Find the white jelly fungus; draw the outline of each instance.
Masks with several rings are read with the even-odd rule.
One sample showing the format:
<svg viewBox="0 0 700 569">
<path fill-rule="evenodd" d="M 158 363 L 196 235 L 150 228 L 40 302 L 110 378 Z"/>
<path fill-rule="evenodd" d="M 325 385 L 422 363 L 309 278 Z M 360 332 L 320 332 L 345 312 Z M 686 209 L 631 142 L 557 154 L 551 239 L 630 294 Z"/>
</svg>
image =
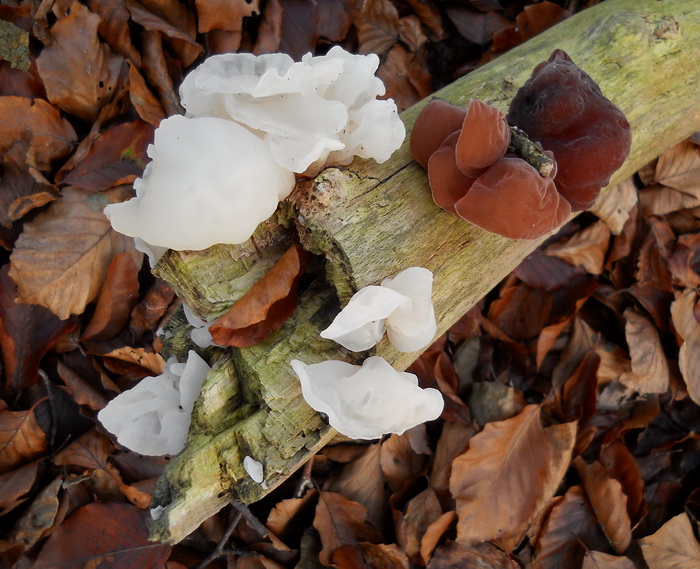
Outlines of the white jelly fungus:
<svg viewBox="0 0 700 569">
<path fill-rule="evenodd" d="M 196 400 L 199 395 L 203 381 L 210 369 L 204 360 L 193 351 L 189 351 L 187 363 L 180 363 L 173 357 L 168 360 L 161 376 L 143 378 L 135 387 L 121 393 L 98 413 L 98 419 L 106 429 L 117 437 L 117 441 L 125 447 L 140 454 L 156 456 L 167 454 L 175 455 L 184 448 L 191 419 L 191 414 Z"/>
<path fill-rule="evenodd" d="M 272 215 L 279 201 L 291 192 L 295 182 L 293 174 L 274 162 L 265 143 L 242 126 L 234 122 L 212 117 L 189 119 L 179 115 L 163 120 L 155 133 L 154 145 L 149 146 L 148 153 L 152 160 L 145 169 L 143 178 L 135 181 L 136 197 L 123 203 L 108 205 L 104 211 L 116 231 L 142 240 L 151 245 L 179 250 L 201 250 L 218 243 L 239 243 L 247 240 L 260 222 Z"/>
<path fill-rule="evenodd" d="M 368 286 L 361 289 L 354 295 L 328 328 L 321 332 L 321 336 L 336 341 L 351 351 L 362 351 L 373 347 L 381 338 L 386 330 L 390 340 L 398 350 L 406 352 L 416 351 L 425 347 L 432 341 L 437 329 L 432 298 L 432 286 L 433 274 L 423 267 L 410 267 L 392 278 L 384 279 L 380 286 Z"/>
<path fill-rule="evenodd" d="M 307 53 L 300 62 L 294 62 L 288 55 L 279 53 L 258 56 L 242 53 L 217 55 L 209 58 L 186 77 L 180 88 L 182 103 L 190 117 L 213 116 L 236 121 L 262 137 L 269 146 L 273 157 L 280 165 L 296 173 L 314 174 L 327 165 L 349 164 L 355 156 L 374 159 L 378 162 L 386 161 L 403 141 L 406 133 L 393 100 L 377 100 L 385 91 L 382 81 L 374 76 L 380 61 L 376 55 L 353 55 L 335 45 L 326 55 L 313 57 Z"/>
<path fill-rule="evenodd" d="M 416 425 L 439 418 L 445 403 L 439 391 L 431 388 L 421 389 L 414 374 L 396 371 L 386 360 L 376 356 L 366 359 L 362 366 L 331 360 L 315 364 L 308 365 L 298 360 L 292 360 L 291 364 L 300 381 L 304 399 L 314 410 L 326 414 L 330 425 L 342 434 L 355 439 L 375 439 L 389 433 L 401 434 Z"/>
<path fill-rule="evenodd" d="M 262 483 L 264 478 L 263 473 L 263 464 L 249 456 L 245 456 L 243 461 L 243 465 L 246 472 L 253 480 L 258 483 Z"/>
</svg>

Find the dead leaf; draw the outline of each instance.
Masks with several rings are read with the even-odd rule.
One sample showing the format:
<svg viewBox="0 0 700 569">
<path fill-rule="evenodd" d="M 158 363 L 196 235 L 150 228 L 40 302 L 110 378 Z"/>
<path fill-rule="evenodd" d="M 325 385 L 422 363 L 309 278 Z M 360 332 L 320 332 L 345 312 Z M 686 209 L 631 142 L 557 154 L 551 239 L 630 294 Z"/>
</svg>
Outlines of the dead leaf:
<svg viewBox="0 0 700 569">
<path fill-rule="evenodd" d="M 40 99 L 31 99 L 23 97 L 5 96 L 0 98 L 0 155 L 6 154 L 12 145 L 27 135 L 36 166 L 41 171 L 51 170 L 51 162 L 65 157 L 70 153 L 77 139 L 77 135 L 71 125 L 61 117 L 58 111 L 48 103 Z"/>
<path fill-rule="evenodd" d="M 38 71 L 46 87 L 48 100 L 68 113 L 92 123 L 98 117 L 100 108 L 110 101 L 116 94 L 119 77 L 122 71 L 124 61 L 122 57 L 114 54 L 109 47 L 99 41 L 97 33 L 101 18 L 75 0 L 71 6 L 69 15 L 57 22 L 51 30 L 52 43 L 42 51 L 37 60 Z"/>
<path fill-rule="evenodd" d="M 48 182 L 41 173 L 26 163 L 26 152 L 29 146 L 22 141 L 5 155 L 0 170 L 0 223 L 6 227 L 10 227 L 13 222 L 19 220 L 31 210 L 44 205 L 56 199 L 58 192 L 57 188 Z"/>
<path fill-rule="evenodd" d="M 154 129 L 144 121 L 139 120 L 131 122 L 124 122 L 107 129 L 99 135 L 83 160 L 78 163 L 73 170 L 67 173 L 62 181 L 67 184 L 91 191 L 103 191 L 121 185 L 131 183 L 142 174 L 146 164 L 149 160 L 146 153 L 147 146 L 153 142 Z"/>
<path fill-rule="evenodd" d="M 571 282 L 576 275 L 581 275 L 585 273 L 584 269 L 580 267 L 575 267 L 563 260 L 545 254 L 541 249 L 538 249 L 526 257 L 523 261 L 514 271 L 514 275 L 531 287 L 548 291 L 553 291 L 564 287 Z"/>
<path fill-rule="evenodd" d="M 109 222 L 102 212 L 106 205 L 124 200 L 130 193 L 128 189 L 120 188 L 108 192 L 97 194 L 69 187 L 63 190 L 61 199 L 51 203 L 47 209 L 25 225 L 12 253 L 10 275 L 17 284 L 18 301 L 43 305 L 63 319 L 73 314 L 81 314 L 88 303 L 96 300 L 113 256 L 123 251 L 129 251 L 137 265 L 141 264 L 142 254 L 134 249 L 133 240 L 113 231 Z"/>
<path fill-rule="evenodd" d="M 276 52 L 280 51 L 280 43 L 282 39 L 284 20 L 284 9 L 279 0 L 267 0 L 258 31 L 258 36 L 251 52 L 256 55 Z"/>
<path fill-rule="evenodd" d="M 457 502 L 458 524 L 458 542 L 467 545 L 504 538 L 527 522 L 537 500 L 542 494 L 545 478 L 545 472 L 550 460 L 550 451 L 540 418 L 540 406 L 529 405 L 516 417 L 486 425 L 484 430 L 471 438 L 469 449 L 454 460 L 450 480 L 450 492 Z"/>
<path fill-rule="evenodd" d="M 228 30 L 237 32 L 242 30 L 243 24 L 243 18 L 250 17 L 254 17 L 260 14 L 259 0 L 195 0 L 198 16 L 198 30 L 201 34 L 215 29 Z"/>
<path fill-rule="evenodd" d="M 301 520 L 309 511 L 312 515 L 318 499 L 318 490 L 310 490 L 301 498 L 291 498 L 282 500 L 275 505 L 270 512 L 265 524 L 268 529 L 278 537 L 286 541 L 285 537 L 288 532 L 299 529 Z"/>
<path fill-rule="evenodd" d="M 644 558 L 649 567 L 655 569 L 696 569 L 700 564 L 700 547 L 694 533 L 690 520 L 686 514 L 682 513 L 669 520 L 655 533 L 639 540 Z"/>
<path fill-rule="evenodd" d="M 413 15 L 409 15 L 399 19 L 399 36 L 401 40 L 408 48 L 411 52 L 415 53 L 427 42 L 427 38 L 423 32 L 421 23 L 417 16 Z"/>
<path fill-rule="evenodd" d="M 457 517 L 456 511 L 451 510 L 446 512 L 431 524 L 429 525 L 421 539 L 420 552 L 421 558 L 424 564 L 427 564 L 439 542 Z"/>
<path fill-rule="evenodd" d="M 349 500 L 337 493 L 322 491 L 320 494 L 313 525 L 320 534 L 323 547 L 319 557 L 320 561 L 326 565 L 332 564 L 334 552 L 341 547 L 355 545 L 362 542 L 380 543 L 383 539 L 379 531 L 369 522 L 367 509 L 356 502 Z"/>
<path fill-rule="evenodd" d="M 631 524 L 627 509 L 627 497 L 622 490 L 620 482 L 608 475 L 604 466 L 600 462 L 586 463 L 580 455 L 573 461 L 581 479 L 587 496 L 600 525 L 615 550 L 620 554 L 626 551 L 631 541 Z"/>
<path fill-rule="evenodd" d="M 4 490 L 0 494 L 0 516 L 3 516 L 15 509 L 18 506 L 31 498 L 30 492 L 36 481 L 40 464 L 43 463 L 43 457 L 33 462 L 11 471 L 0 475 L 0 487 Z"/>
<path fill-rule="evenodd" d="M 101 20 L 98 29 L 99 36 L 109 45 L 114 52 L 119 54 L 129 61 L 134 65 L 140 65 L 140 55 L 132 43 L 129 27 L 131 16 L 125 5 L 124 0 L 88 0 L 88 6 L 90 10 L 99 16 Z"/>
<path fill-rule="evenodd" d="M 542 3 L 525 6 L 522 12 L 517 16 L 515 25 L 493 34 L 493 50 L 497 52 L 504 51 L 521 43 L 569 17 L 571 13 L 554 3 L 546 0 Z"/>
<path fill-rule="evenodd" d="M 700 195 L 700 147 L 686 139 L 672 147 L 661 155 L 657 161 L 655 181 L 665 186 L 696 196 Z"/>
<path fill-rule="evenodd" d="M 626 222 L 630 219 L 630 212 L 636 205 L 638 201 L 638 194 L 632 176 L 602 193 L 600 195 L 594 204 L 589 210 L 603 221 L 608 227 L 613 235 L 619 235 L 622 231 Z"/>
<path fill-rule="evenodd" d="M 165 361 L 160 353 L 150 352 L 143 348 L 135 348 L 128 346 L 100 354 L 106 358 L 110 358 L 127 364 L 127 367 L 132 366 L 137 366 L 143 370 L 149 372 L 154 376 L 162 375 Z M 105 361 L 105 365 L 111 367 L 114 371 L 120 368 L 117 366 L 109 366 L 109 362 Z"/>
<path fill-rule="evenodd" d="M 700 404 L 700 326 L 697 326 L 689 335 L 683 343 L 680 349 L 678 362 L 681 373 L 690 397 L 696 404 Z"/>
<path fill-rule="evenodd" d="M 138 274 L 140 267 L 136 266 L 130 252 L 125 251 L 115 255 L 109 265 L 94 313 L 89 324 L 81 336 L 81 340 L 106 340 L 113 337 L 122 330 L 129 320 L 132 310 L 137 302 L 139 289 Z"/>
<path fill-rule="evenodd" d="M 176 91 L 163 47 L 163 39 L 160 32 L 147 30 L 142 33 L 143 40 L 141 72 L 155 89 L 167 116 L 185 113 L 180 103 L 179 96 Z"/>
<path fill-rule="evenodd" d="M 592 514 L 587 505 L 581 486 L 573 486 L 567 490 L 566 494 L 553 506 L 536 542 L 533 566 L 536 569 L 560 569 L 580 566 L 585 550 L 595 547 L 605 548 L 607 544 L 600 534 Z"/>
<path fill-rule="evenodd" d="M 61 320 L 43 306 L 19 304 L 15 302 L 16 292 L 15 284 L 9 276 L 9 266 L 0 267 L 0 345 L 4 367 L 5 389 L 16 393 L 37 383 L 39 366 L 42 358 L 58 338 L 72 330 L 76 325 L 75 319 Z"/>
<path fill-rule="evenodd" d="M 682 340 L 686 340 L 694 330 L 700 327 L 700 324 L 696 318 L 694 312 L 694 308 L 698 301 L 698 292 L 691 288 L 687 288 L 677 295 L 670 307 L 673 326 L 676 332 Z"/>
<path fill-rule="evenodd" d="M 350 546 L 344 546 L 336 550 L 333 556 L 333 565 L 339 569 L 409 569 L 408 560 L 405 553 L 394 544 L 387 545 L 383 544 L 363 543 Z"/>
<path fill-rule="evenodd" d="M 605 222 L 599 221 L 574 234 L 572 237 L 554 243 L 546 248 L 547 254 L 564 260 L 574 266 L 580 266 L 590 274 L 599 275 L 603 272 L 605 258 L 610 240 L 610 229 Z"/>
<path fill-rule="evenodd" d="M 59 565 L 68 566 L 86 566 L 97 567 L 103 563 L 108 563 L 111 569 L 131 569 L 135 567 L 158 567 L 165 563 L 172 549 L 171 545 L 149 542 L 149 533 L 144 521 L 144 516 L 149 514 L 140 511 L 130 504 L 118 503 L 92 503 L 79 509 L 68 518 L 53 532 L 41 550 L 34 566 L 37 569 L 49 569 Z"/>
<path fill-rule="evenodd" d="M 149 508 L 151 501 L 151 495 L 123 482 L 120 472 L 109 460 L 109 453 L 114 450 L 114 446 L 108 438 L 98 433 L 96 429 L 92 429 L 70 444 L 53 458 L 54 465 L 76 466 L 93 470 L 100 470 L 107 474 L 116 487 L 121 491 L 128 500 L 141 509 Z"/>
<path fill-rule="evenodd" d="M 407 432 L 402 435 L 393 434 L 381 443 L 380 463 L 382 472 L 393 492 L 397 492 L 420 475 L 423 471 L 427 459 L 425 455 L 417 453 L 411 445 L 411 439 Z"/>
<path fill-rule="evenodd" d="M 387 505 L 387 496 L 384 488 L 385 480 L 380 467 L 380 459 L 381 445 L 377 443 L 366 447 L 363 453 L 344 466 L 340 475 L 325 486 L 324 490 L 337 493 L 364 506 L 368 512 L 369 518 L 376 527 L 382 527 L 386 517 Z"/>
<path fill-rule="evenodd" d="M 429 95 L 432 91 L 432 79 L 422 55 L 410 53 L 403 45 L 395 45 L 388 53 L 385 60 L 380 64 L 377 75 L 384 82 L 386 89 L 385 98 L 393 98 L 400 112 Z"/>
<path fill-rule="evenodd" d="M 76 403 L 86 406 L 94 411 L 99 411 L 107 405 L 108 399 L 101 390 L 98 389 L 68 366 L 59 360 L 57 363 L 57 371 L 60 377 L 66 385 L 66 389 Z"/>
<path fill-rule="evenodd" d="M 216 344 L 222 346 L 250 347 L 265 338 L 274 330 L 279 330 L 296 308 L 297 300 L 297 286 L 299 278 L 304 274 L 310 254 L 297 245 L 293 245 L 282 256 L 275 266 L 224 314 L 213 323 L 209 329 Z"/>
<path fill-rule="evenodd" d="M 443 424 L 442 432 L 436 446 L 433 463 L 430 474 L 430 481 L 432 488 L 438 492 L 446 492 L 449 488 L 449 483 L 454 459 L 465 452 L 469 446 L 469 442 L 475 431 L 471 424 L 467 424 L 460 422 L 447 422 Z"/>
<path fill-rule="evenodd" d="M 644 499 L 645 486 L 635 459 L 631 452 L 622 441 L 617 440 L 602 449 L 600 455 L 600 461 L 605 467 L 608 474 L 620 482 L 622 490 L 627 497 L 627 511 L 633 530 L 646 515 L 648 509 Z"/>
<path fill-rule="evenodd" d="M 134 308 L 131 315 L 130 330 L 138 339 L 146 332 L 154 332 L 159 326 L 161 322 L 168 313 L 175 298 L 175 294 L 171 286 L 164 280 L 157 278 L 141 300 Z"/>
<path fill-rule="evenodd" d="M 359 45 L 359 53 L 366 54 L 371 53 L 382 54 L 388 51 L 398 40 L 400 31 L 399 16 L 397 9 L 390 0 L 366 0 L 363 5 L 362 13 L 355 23 Z"/>
<path fill-rule="evenodd" d="M 624 315 L 626 321 L 625 333 L 630 353 L 632 371 L 623 375 L 619 379 L 622 384 L 643 394 L 648 393 L 665 393 L 669 386 L 669 374 L 668 365 L 656 327 L 644 316 L 631 307 L 625 310 Z"/>
<path fill-rule="evenodd" d="M 443 28 L 442 20 L 440 11 L 432 1 L 428 0 L 406 0 L 411 7 L 422 24 L 426 26 L 430 30 L 433 40 L 440 40 L 445 38 L 449 35 Z"/>
<path fill-rule="evenodd" d="M 626 557 L 620 557 L 597 551 L 587 551 L 584 557 L 582 569 L 635 569 L 636 565 L 632 560 Z"/>
<path fill-rule="evenodd" d="M 28 550 L 44 537 L 54 525 L 59 508 L 59 501 L 58 496 L 64 481 L 63 476 L 58 476 L 41 490 L 21 516 L 7 536 L 8 541 L 15 543 L 20 543 Z"/>
<path fill-rule="evenodd" d="M 485 543 L 472 546 L 468 546 L 458 542 L 448 541 L 436 548 L 433 558 L 427 565 L 427 569 L 487 569 L 516 569 L 520 566 L 504 552 L 491 544 Z"/>
<path fill-rule="evenodd" d="M 398 542 L 404 549 L 409 559 L 414 563 L 420 563 L 423 558 L 421 555 L 422 540 L 431 525 L 439 519 L 443 514 L 440 504 L 435 492 L 432 488 L 427 488 L 409 501 L 406 507 L 403 517 L 405 524 L 405 543 Z"/>
<path fill-rule="evenodd" d="M 129 93 L 130 99 L 136 111 L 141 119 L 156 129 L 160 123 L 166 116 L 165 110 L 160 102 L 151 91 L 142 75 L 134 65 L 129 65 Z"/>
<path fill-rule="evenodd" d="M 533 338 L 539 334 L 545 324 L 550 311 L 552 301 L 551 294 L 541 290 L 532 288 L 522 283 L 506 288 L 499 298 L 492 302 L 489 308 L 488 315 L 490 320 L 512 339 L 519 340 L 527 340 Z"/>
<path fill-rule="evenodd" d="M 0 473 L 5 473 L 31 461 L 45 452 L 48 446 L 47 436 L 37 422 L 33 408 L 22 411 L 16 411 L 4 410 L 0 411 Z"/>
<path fill-rule="evenodd" d="M 449 18 L 455 26 L 462 37 L 480 46 L 485 46 L 497 32 L 509 26 L 510 21 L 498 12 L 494 11 L 483 12 L 467 5 L 454 3 L 447 6 L 446 11 Z"/>
</svg>

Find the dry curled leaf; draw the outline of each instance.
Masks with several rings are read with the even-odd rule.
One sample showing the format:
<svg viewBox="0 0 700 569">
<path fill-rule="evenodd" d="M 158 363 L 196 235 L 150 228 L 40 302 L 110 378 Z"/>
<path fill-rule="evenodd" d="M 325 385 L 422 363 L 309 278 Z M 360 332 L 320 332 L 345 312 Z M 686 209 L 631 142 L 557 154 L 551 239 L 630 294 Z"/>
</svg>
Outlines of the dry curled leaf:
<svg viewBox="0 0 700 569">
<path fill-rule="evenodd" d="M 216 29 L 232 31 L 241 31 L 243 26 L 243 18 L 256 16 L 260 14 L 259 0 L 196 0 L 196 7 L 199 18 L 198 25 L 198 32 L 203 33 Z"/>
<path fill-rule="evenodd" d="M 564 260 L 572 265 L 581 267 L 589 273 L 595 275 L 600 275 L 603 271 L 603 267 L 610 239 L 610 229 L 604 221 L 599 221 L 576 233 L 571 237 L 548 246 L 546 250 L 547 254 Z"/>
<path fill-rule="evenodd" d="M 101 18 L 75 0 L 70 8 L 70 14 L 56 23 L 51 30 L 52 43 L 44 49 L 37 59 L 38 70 L 46 88 L 48 97 L 51 102 L 68 113 L 87 121 L 93 122 L 97 117 L 101 108 L 115 96 L 124 61 L 122 57 L 114 54 L 109 47 L 99 41 L 97 33 Z"/>
<path fill-rule="evenodd" d="M 399 15 L 397 10 L 390 0 L 366 0 L 363 5 L 362 13 L 356 23 L 359 45 L 359 52 L 364 54 L 371 53 L 381 54 L 387 52 L 398 41 L 400 30 Z"/>
<path fill-rule="evenodd" d="M 47 447 L 47 436 L 37 422 L 33 408 L 25 411 L 14 411 L 6 410 L 0 411 L 0 473 L 5 473 L 29 462 L 46 451 Z"/>
<path fill-rule="evenodd" d="M 627 308 L 623 314 L 626 321 L 625 334 L 629 347 L 632 371 L 624 374 L 619 378 L 622 384 L 641 393 L 664 393 L 669 387 L 669 376 L 668 363 L 656 328 L 652 322 L 633 308 Z"/>
<path fill-rule="evenodd" d="M 123 251 L 129 251 L 137 265 L 141 264 L 142 254 L 134 249 L 133 240 L 115 232 L 102 211 L 107 204 L 122 201 L 130 193 L 128 189 L 122 188 L 98 194 L 70 187 L 63 190 L 61 198 L 51 203 L 46 210 L 25 225 L 12 253 L 10 275 L 17 285 L 18 298 L 19 302 L 37 304 L 44 306 L 63 319 L 82 313 L 88 303 L 96 300 L 113 256 Z"/>
<path fill-rule="evenodd" d="M 215 321 L 209 328 L 215 343 L 221 346 L 249 347 L 267 337 L 271 331 L 280 329 L 289 316 L 293 313 L 297 303 L 297 286 L 299 278 L 304 274 L 309 254 L 297 245 L 293 245 L 282 256 L 275 266 L 224 314 Z"/>
</svg>

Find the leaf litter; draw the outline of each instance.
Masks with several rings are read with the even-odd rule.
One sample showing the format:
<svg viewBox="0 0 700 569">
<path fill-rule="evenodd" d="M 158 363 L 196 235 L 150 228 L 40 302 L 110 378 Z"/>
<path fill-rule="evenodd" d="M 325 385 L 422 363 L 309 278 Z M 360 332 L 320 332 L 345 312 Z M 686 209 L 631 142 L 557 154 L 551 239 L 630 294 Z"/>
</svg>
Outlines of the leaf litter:
<svg viewBox="0 0 700 569">
<path fill-rule="evenodd" d="M 142 255 L 113 231 L 100 212 L 106 203 L 127 198 L 147 159 L 145 150 L 160 119 L 181 111 L 176 87 L 199 55 L 237 49 L 259 53 L 282 50 L 297 58 L 306 52 L 324 53 L 334 42 L 360 53 L 377 52 L 388 94 L 404 109 L 463 73 L 574 13 L 580 2 L 526 4 L 476 0 L 454 3 L 427 0 L 305 3 L 294 0 L 247 1 L 93 0 L 0 7 L 0 17 L 30 34 L 27 72 L 0 59 L 0 151 L 2 158 L 4 268 L 0 272 L 0 344 L 4 372 L 0 414 L 0 558 L 5 565 L 44 567 L 110 560 L 111 567 L 194 567 L 203 562 L 235 519 L 227 567 L 295 567 L 304 562 L 342 567 L 450 567 L 693 568 L 700 565 L 695 484 L 700 381 L 699 146 L 695 138 L 672 147 L 630 179 L 609 190 L 592 211 L 579 216 L 533 254 L 411 366 L 423 385 L 440 388 L 448 404 L 441 420 L 367 445 L 340 440 L 325 448 L 286 484 L 247 511 L 230 507 L 203 524 L 185 543 L 174 546 L 147 543 L 150 495 L 168 459 L 139 456 L 120 448 L 96 427 L 95 415 L 116 392 L 162 370 L 160 327 L 178 303 L 169 285 L 142 270 Z M 286 261 L 219 325 L 238 342 L 252 342 L 279 327 L 291 309 L 306 258 L 293 246 Z"/>
</svg>

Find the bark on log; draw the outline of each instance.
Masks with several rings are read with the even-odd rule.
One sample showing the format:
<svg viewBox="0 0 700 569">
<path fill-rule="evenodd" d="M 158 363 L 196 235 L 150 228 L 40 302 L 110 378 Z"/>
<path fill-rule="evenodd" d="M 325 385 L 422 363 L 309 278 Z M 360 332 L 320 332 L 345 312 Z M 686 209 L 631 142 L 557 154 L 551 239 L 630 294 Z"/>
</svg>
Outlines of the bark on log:
<svg viewBox="0 0 700 569">
<path fill-rule="evenodd" d="M 236 247 L 218 246 L 202 253 L 169 253 L 156 269 L 200 317 L 218 316 L 253 283 L 251 269 L 259 274 L 268 268 L 296 230 L 307 250 L 326 256 L 328 277 L 333 286 L 316 286 L 302 296 L 298 309 L 284 328 L 256 347 L 226 352 L 207 378 L 195 411 L 186 449 L 174 459 L 160 481 L 153 503 L 166 508 L 152 527 L 152 538 L 176 543 L 232 499 L 251 503 L 279 484 L 335 435 L 303 401 L 297 380 L 288 364 L 293 357 L 309 363 L 330 359 L 353 360 L 354 356 L 318 335 L 354 291 L 414 265 L 425 266 L 435 274 L 434 297 L 440 334 L 518 265 L 538 245 L 538 241 L 516 241 L 489 234 L 438 209 L 430 198 L 425 172 L 411 160 L 406 144 L 384 165 L 358 160 L 348 167 L 328 169 L 296 191 L 277 213 L 287 230 L 265 226 L 251 243 Z M 604 94 L 625 112 L 633 129 L 632 153 L 610 184 L 622 181 L 667 148 L 700 129 L 700 13 L 686 0 L 609 0 L 571 18 L 486 65 L 434 95 L 463 106 L 473 97 L 504 109 L 537 63 L 547 59 L 555 48 L 563 49 L 600 84 Z M 402 370 L 418 355 L 397 353 L 384 341 L 374 351 Z M 241 460 L 248 454 L 264 464 L 264 485 L 255 484 L 245 473 Z M 402 113 L 408 130 L 427 100 Z"/>
</svg>

